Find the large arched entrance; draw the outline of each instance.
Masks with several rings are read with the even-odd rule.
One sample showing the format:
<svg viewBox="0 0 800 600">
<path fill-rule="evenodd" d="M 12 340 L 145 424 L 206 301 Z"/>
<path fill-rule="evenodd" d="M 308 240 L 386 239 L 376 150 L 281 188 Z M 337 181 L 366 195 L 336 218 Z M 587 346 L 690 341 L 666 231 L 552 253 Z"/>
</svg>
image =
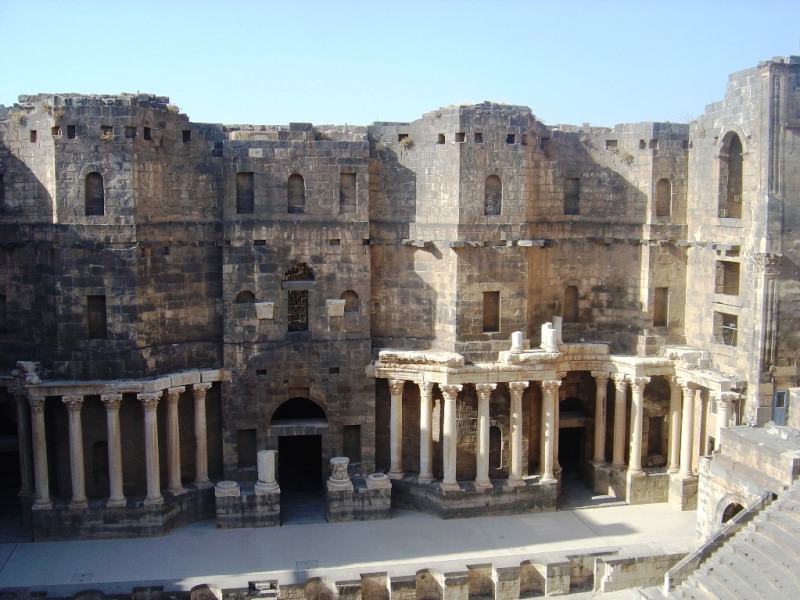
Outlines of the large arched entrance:
<svg viewBox="0 0 800 600">
<path fill-rule="evenodd" d="M 304 523 L 325 521 L 322 500 L 324 478 L 323 473 L 322 437 L 323 431 L 327 429 L 327 420 L 324 410 L 316 403 L 306 397 L 292 397 L 277 408 L 274 412 L 270 423 L 271 435 L 277 437 L 278 460 L 276 476 L 281 489 L 281 523 Z"/>
</svg>

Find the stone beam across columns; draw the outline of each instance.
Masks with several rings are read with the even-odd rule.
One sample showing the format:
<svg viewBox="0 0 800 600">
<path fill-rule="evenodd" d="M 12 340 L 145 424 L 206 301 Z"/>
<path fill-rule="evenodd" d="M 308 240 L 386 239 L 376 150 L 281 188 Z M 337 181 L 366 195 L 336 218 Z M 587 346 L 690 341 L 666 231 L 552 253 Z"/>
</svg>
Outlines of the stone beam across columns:
<svg viewBox="0 0 800 600">
<path fill-rule="evenodd" d="M 208 472 L 207 430 L 206 411 L 206 405 L 207 391 L 212 388 L 212 383 L 194 383 L 192 389 L 194 408 L 195 461 L 195 480 L 194 485 L 199 489 L 209 488 L 213 485 L 209 479 Z"/>
<path fill-rule="evenodd" d="M 460 490 L 456 478 L 457 444 L 457 427 L 456 399 L 463 386 L 459 384 L 441 385 L 441 390 L 444 397 L 443 440 L 443 473 L 442 490 Z"/>
<path fill-rule="evenodd" d="M 681 387 L 678 381 L 675 377 L 671 377 L 669 382 L 670 388 L 669 419 L 669 442 L 668 473 L 675 473 L 679 472 L 680 458 L 681 414 Z"/>
<path fill-rule="evenodd" d="M 555 442 L 554 437 L 555 425 L 555 404 L 558 400 L 558 389 L 561 384 L 561 380 L 546 380 L 541 382 L 543 393 L 542 428 L 543 438 L 543 455 L 541 461 L 542 466 L 541 479 L 543 483 L 555 481 L 553 467 L 554 457 L 553 459 Z"/>
<path fill-rule="evenodd" d="M 123 507 L 128 504 L 123 492 L 123 479 L 121 441 L 119 413 L 123 394 L 115 393 L 100 395 L 101 402 L 105 405 L 107 428 L 109 473 L 110 493 L 106 507 Z"/>
<path fill-rule="evenodd" d="M 626 397 L 628 382 L 626 376 L 622 374 L 613 374 L 612 378 L 615 384 L 615 403 L 614 426 L 613 447 L 612 466 L 621 468 L 625 467 L 624 456 L 625 432 L 626 428 Z"/>
<path fill-rule="evenodd" d="M 595 381 L 596 390 L 595 405 L 594 440 L 594 453 L 593 460 L 594 464 L 598 466 L 606 464 L 605 448 L 606 428 L 606 406 L 607 384 L 609 377 L 609 373 L 593 371 L 591 374 Z"/>
<path fill-rule="evenodd" d="M 389 383 L 391 399 L 390 414 L 390 469 L 388 474 L 390 478 L 397 479 L 402 479 L 404 474 L 402 468 L 402 439 L 403 417 L 403 404 L 402 400 L 405 381 L 401 380 L 391 379 Z"/>
<path fill-rule="evenodd" d="M 70 509 L 80 509 L 89 507 L 86 496 L 85 487 L 84 458 L 81 413 L 84 397 L 80 395 L 67 395 L 62 397 L 62 402 L 66 405 L 68 413 L 69 436 L 70 468 L 72 495 L 69 505 Z"/>
<path fill-rule="evenodd" d="M 641 459 L 642 451 L 643 417 L 643 394 L 645 386 L 650 382 L 650 377 L 635 377 L 632 381 L 632 394 L 631 429 L 629 464 L 629 474 L 638 474 L 643 472 Z"/>
<path fill-rule="evenodd" d="M 478 396 L 478 431 L 475 486 L 477 490 L 487 490 L 493 488 L 489 475 L 489 469 L 490 437 L 489 433 L 490 425 L 490 400 L 491 394 L 496 388 L 496 384 L 492 383 L 483 383 L 475 385 Z"/>
<path fill-rule="evenodd" d="M 34 485 L 35 497 L 32 510 L 47 510 L 52 509 L 52 503 L 50 495 L 44 413 L 45 397 L 42 393 L 28 390 L 28 400 L 31 411 L 31 426 L 33 451 Z"/>
<path fill-rule="evenodd" d="M 717 412 L 715 434 L 714 442 L 716 451 L 719 451 L 721 447 L 721 429 L 729 427 L 732 402 L 739 397 L 737 393 L 727 392 L 719 392 L 716 399 L 717 405 Z"/>
<path fill-rule="evenodd" d="M 687 478 L 692 476 L 692 457 L 693 435 L 694 405 L 695 389 L 693 385 L 688 382 L 682 382 L 683 394 L 682 416 L 681 429 L 681 447 L 679 475 L 683 478 Z"/>
<path fill-rule="evenodd" d="M 419 458 L 420 460 L 418 482 L 422 483 L 427 483 L 433 481 L 432 466 L 432 400 L 433 382 L 424 381 L 419 383 L 420 399 L 420 443 Z"/>
<path fill-rule="evenodd" d="M 173 495 L 180 495 L 186 493 L 186 491 L 182 484 L 180 462 L 180 441 L 179 418 L 179 401 L 180 395 L 186 390 L 185 386 L 177 386 L 168 388 L 166 392 L 167 408 L 167 434 L 166 438 L 167 452 L 168 482 L 167 491 Z"/>
<path fill-rule="evenodd" d="M 136 396 L 143 406 L 144 412 L 145 453 L 146 467 L 147 492 L 144 505 L 156 505 L 164 503 L 160 487 L 159 454 L 157 420 L 157 407 L 162 391 L 156 392 L 140 393 Z"/>
<path fill-rule="evenodd" d="M 522 481 L 522 414 L 522 396 L 524 391 L 530 384 L 526 381 L 515 381 L 508 384 L 509 391 L 511 396 L 510 417 L 511 438 L 510 442 L 511 458 L 511 462 L 508 480 L 512 485 L 521 485 Z"/>
</svg>

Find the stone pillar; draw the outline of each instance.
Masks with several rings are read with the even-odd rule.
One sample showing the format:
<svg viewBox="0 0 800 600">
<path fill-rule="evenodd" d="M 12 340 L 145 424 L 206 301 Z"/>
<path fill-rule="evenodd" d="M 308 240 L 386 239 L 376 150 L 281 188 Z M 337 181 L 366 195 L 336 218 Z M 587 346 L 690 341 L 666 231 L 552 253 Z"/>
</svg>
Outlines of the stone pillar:
<svg viewBox="0 0 800 600">
<path fill-rule="evenodd" d="M 402 422 L 403 412 L 402 399 L 405 380 L 389 380 L 389 384 L 391 397 L 390 422 L 390 442 L 391 462 L 389 476 L 394 479 L 401 479 L 403 476 L 402 463 Z"/>
<path fill-rule="evenodd" d="M 605 449 L 606 427 L 606 406 L 607 382 L 610 374 L 603 372 L 592 372 L 591 374 L 595 381 L 596 388 L 595 407 L 594 440 L 594 452 L 593 463 L 598 466 L 606 464 Z"/>
<path fill-rule="evenodd" d="M 517 381 L 508 383 L 511 398 L 510 415 L 510 434 L 511 438 L 510 443 L 510 467 L 508 481 L 513 485 L 518 485 L 522 483 L 522 432 L 522 396 L 524 391 L 529 385 L 527 381 Z"/>
<path fill-rule="evenodd" d="M 496 388 L 496 384 L 492 383 L 485 383 L 475 385 L 478 396 L 478 429 L 475 488 L 479 490 L 485 490 L 493 488 L 489 475 L 490 436 L 489 434 L 490 424 L 490 400 L 491 394 Z"/>
<path fill-rule="evenodd" d="M 105 406 L 107 426 L 108 453 L 110 493 L 106 507 L 123 507 L 128 504 L 123 491 L 123 475 L 119 413 L 123 394 L 113 393 L 111 394 L 102 394 L 100 398 Z"/>
<path fill-rule="evenodd" d="M 423 483 L 433 482 L 432 465 L 431 459 L 432 453 L 432 397 L 433 383 L 424 381 L 419 384 L 420 396 L 420 448 L 419 453 L 420 461 L 418 482 Z"/>
<path fill-rule="evenodd" d="M 212 383 L 198 383 L 192 385 L 192 389 L 194 404 L 194 424 L 195 446 L 195 464 L 196 472 L 194 485 L 199 489 L 208 488 L 214 485 L 209 481 L 208 470 L 207 433 L 206 412 L 206 395 L 208 390 L 212 387 Z"/>
<path fill-rule="evenodd" d="M 62 402 L 66 405 L 68 413 L 71 483 L 72 491 L 72 497 L 69 505 L 70 509 L 88 508 L 88 502 L 86 497 L 85 488 L 84 458 L 82 432 L 81 411 L 84 398 L 80 395 L 68 395 L 62 397 Z"/>
<path fill-rule="evenodd" d="M 34 492 L 33 473 L 33 457 L 31 447 L 31 416 L 30 407 L 27 402 L 24 390 L 14 390 L 13 394 L 16 401 L 17 416 L 18 445 L 21 482 L 19 496 L 25 498 L 32 496 Z"/>
<path fill-rule="evenodd" d="M 543 448 L 541 482 L 550 482 L 555 481 L 553 469 L 554 440 L 555 418 L 555 404 L 558 400 L 558 389 L 561 384 L 561 380 L 546 380 L 541 382 L 543 392 L 542 427 L 542 435 L 544 442 Z"/>
<path fill-rule="evenodd" d="M 275 462 L 276 450 L 262 450 L 257 452 L 257 458 L 258 480 L 255 485 L 255 493 L 258 494 L 279 492 L 280 490 L 275 477 Z"/>
<path fill-rule="evenodd" d="M 157 505 L 163 503 L 160 486 L 159 455 L 157 420 L 157 407 L 162 391 L 157 392 L 136 394 L 138 399 L 142 404 L 144 409 L 145 454 L 146 466 L 147 494 L 144 501 L 144 505 Z"/>
<path fill-rule="evenodd" d="M 50 496 L 44 414 L 45 396 L 37 392 L 28 390 L 28 400 L 31 410 L 31 414 L 34 478 L 35 499 L 32 508 L 34 510 L 45 510 L 52 509 L 52 502 Z"/>
<path fill-rule="evenodd" d="M 169 387 L 166 393 L 167 405 L 167 434 L 166 438 L 167 452 L 168 482 L 167 491 L 173 495 L 180 495 L 186 493 L 181 480 L 180 449 L 179 415 L 178 406 L 180 394 L 186 390 L 185 386 Z"/>
<path fill-rule="evenodd" d="M 650 382 L 650 377 L 635 377 L 632 382 L 632 400 L 631 431 L 629 465 L 629 474 L 637 474 L 643 472 L 641 459 L 642 451 L 643 415 L 643 394 L 645 386 Z"/>
<path fill-rule="evenodd" d="M 684 478 L 692 477 L 692 453 L 694 409 L 694 402 L 695 388 L 689 383 L 684 381 L 683 386 L 683 401 L 681 431 L 681 447 L 679 475 Z"/>
<path fill-rule="evenodd" d="M 625 466 L 624 457 L 625 432 L 626 428 L 626 395 L 628 382 L 625 376 L 621 374 L 615 374 L 611 376 L 615 383 L 615 406 L 613 447 L 612 466 L 621 468 Z"/>
<path fill-rule="evenodd" d="M 715 451 L 719 451 L 721 447 L 721 429 L 729 427 L 731 407 L 731 402 L 739 396 L 733 393 L 725 392 L 720 392 L 717 398 L 717 415 L 715 433 Z"/>
<path fill-rule="evenodd" d="M 669 430 L 669 452 L 668 473 L 677 473 L 679 469 L 680 459 L 681 414 L 681 386 L 673 376 L 670 381 Z"/>
<path fill-rule="evenodd" d="M 462 390 L 462 385 L 445 385 L 440 387 L 444 397 L 443 440 L 443 476 L 442 489 L 447 490 L 456 490 L 460 489 L 457 482 L 456 477 L 457 443 L 457 427 L 456 400 L 458 393 Z"/>
</svg>

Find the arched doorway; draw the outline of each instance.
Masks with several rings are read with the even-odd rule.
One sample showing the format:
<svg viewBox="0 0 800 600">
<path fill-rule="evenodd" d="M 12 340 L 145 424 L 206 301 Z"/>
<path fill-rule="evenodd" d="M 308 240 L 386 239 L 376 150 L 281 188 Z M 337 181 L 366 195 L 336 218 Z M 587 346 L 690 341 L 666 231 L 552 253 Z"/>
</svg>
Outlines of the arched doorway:
<svg viewBox="0 0 800 600">
<path fill-rule="evenodd" d="M 721 519 L 721 523 L 724 524 L 731 520 L 735 516 L 745 508 L 741 504 L 735 503 L 730 503 L 723 511 Z"/>
</svg>

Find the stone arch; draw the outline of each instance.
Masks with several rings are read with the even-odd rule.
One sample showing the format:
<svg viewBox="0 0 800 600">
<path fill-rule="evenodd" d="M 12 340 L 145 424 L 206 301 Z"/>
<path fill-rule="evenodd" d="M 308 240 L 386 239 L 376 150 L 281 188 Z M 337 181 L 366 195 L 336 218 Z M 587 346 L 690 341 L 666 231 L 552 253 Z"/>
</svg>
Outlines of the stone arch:
<svg viewBox="0 0 800 600">
<path fill-rule="evenodd" d="M 85 176 L 84 195 L 85 216 L 103 216 L 105 212 L 104 183 L 103 176 L 99 173 L 95 171 L 89 173 Z"/>
<path fill-rule="evenodd" d="M 243 290 L 238 293 L 235 299 L 235 303 L 239 304 L 246 303 L 251 303 L 255 302 L 255 296 L 251 291 L 247 290 Z"/>
<path fill-rule="evenodd" d="M 289 176 L 287 183 L 287 204 L 289 213 L 304 213 L 305 207 L 305 184 L 303 176 L 297 173 L 294 173 Z"/>
<path fill-rule="evenodd" d="M 341 294 L 340 299 L 345 301 L 344 311 L 346 312 L 355 313 L 359 312 L 359 299 L 358 295 L 355 291 L 351 290 L 347 290 Z"/>
<path fill-rule="evenodd" d="M 492 174 L 487 177 L 485 181 L 484 192 L 484 216 L 500 216 L 502 208 L 503 186 L 502 181 L 499 176 Z"/>
<path fill-rule="evenodd" d="M 718 500 L 714 513 L 713 523 L 718 526 L 727 523 L 747 506 L 746 500 L 739 493 L 728 493 Z"/>
<path fill-rule="evenodd" d="M 671 216 L 672 210 L 671 202 L 672 196 L 672 182 L 667 178 L 660 178 L 656 185 L 656 217 L 667 217 Z"/>
<path fill-rule="evenodd" d="M 324 408 L 309 398 L 301 397 L 292 397 L 282 403 L 273 411 L 269 425 L 277 425 L 287 421 L 327 422 L 327 418 Z"/>
<path fill-rule="evenodd" d="M 741 136 L 734 131 L 728 131 L 722 139 L 719 155 L 719 186 L 718 217 L 737 218 L 742 218 L 743 168 L 743 157 L 744 151 Z"/>
</svg>

